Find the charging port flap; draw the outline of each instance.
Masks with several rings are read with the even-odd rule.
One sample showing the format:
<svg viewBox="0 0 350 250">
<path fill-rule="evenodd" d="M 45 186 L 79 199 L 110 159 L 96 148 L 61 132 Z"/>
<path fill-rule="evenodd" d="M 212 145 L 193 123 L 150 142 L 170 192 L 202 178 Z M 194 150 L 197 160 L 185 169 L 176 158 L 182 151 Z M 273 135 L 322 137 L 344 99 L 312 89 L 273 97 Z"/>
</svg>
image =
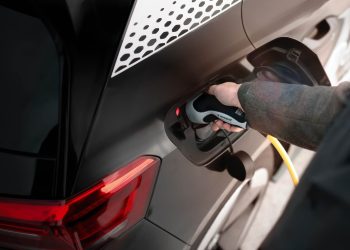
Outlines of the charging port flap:
<svg viewBox="0 0 350 250">
<path fill-rule="evenodd" d="M 302 43 L 291 38 L 286 37 L 282 37 L 271 41 L 262 46 L 250 53 L 247 57 L 248 61 L 253 65 L 255 74 L 264 71 L 269 71 L 275 75 L 282 82 L 297 84 L 302 84 L 312 86 L 317 85 L 330 86 L 330 82 L 324 69 L 317 55 L 310 49 Z"/>
<path fill-rule="evenodd" d="M 183 103 L 179 103 L 171 108 L 167 114 L 165 120 L 165 130 L 169 138 L 183 154 L 186 158 L 196 165 L 201 166 L 206 165 L 212 161 L 227 150 L 230 145 L 230 141 L 232 142 L 238 139 L 243 133 L 231 133 L 225 135 L 223 131 L 213 132 L 210 124 L 193 124 L 187 118 L 185 110 L 186 102 L 184 101 Z M 230 140 L 226 140 L 228 136 Z"/>
</svg>

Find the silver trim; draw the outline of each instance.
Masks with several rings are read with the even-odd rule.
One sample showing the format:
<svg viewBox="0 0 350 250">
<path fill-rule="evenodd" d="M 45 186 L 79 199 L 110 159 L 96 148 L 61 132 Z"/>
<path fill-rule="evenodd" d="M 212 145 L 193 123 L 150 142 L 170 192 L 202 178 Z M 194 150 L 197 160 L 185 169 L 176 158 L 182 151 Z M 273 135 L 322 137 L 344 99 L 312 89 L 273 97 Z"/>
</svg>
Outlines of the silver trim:
<svg viewBox="0 0 350 250">
<path fill-rule="evenodd" d="M 245 180 L 237 189 L 229 199 L 224 206 L 217 216 L 209 229 L 203 238 L 197 249 L 200 250 L 207 250 L 214 241 L 217 241 L 218 236 L 217 235 L 220 231 L 220 230 L 224 225 L 227 219 L 228 219 L 233 208 L 236 204 L 238 198 L 243 188 L 247 184 L 249 180 Z M 250 184 L 252 188 L 256 188 L 267 184 L 269 180 L 268 177 L 268 171 L 264 168 L 259 168 L 254 174 L 251 180 Z M 251 217 L 246 227 L 242 230 L 245 232 L 249 229 L 248 225 L 249 226 L 252 220 Z"/>
<path fill-rule="evenodd" d="M 41 238 L 41 236 L 37 234 L 31 233 L 20 232 L 18 231 L 6 229 L 0 229 L 0 233 L 8 234 L 13 235 L 19 236 L 25 238 L 31 239 L 35 239 L 37 240 Z"/>
<path fill-rule="evenodd" d="M 102 243 L 108 239 L 111 238 L 113 239 L 117 237 L 116 236 L 115 234 L 121 230 L 128 224 L 128 220 L 126 219 L 120 224 L 119 224 L 114 228 L 110 231 L 104 235 L 97 241 L 94 244 L 94 246 L 96 246 Z"/>
<path fill-rule="evenodd" d="M 271 143 L 268 139 L 265 139 L 264 141 L 258 148 L 251 156 L 252 160 L 255 161 L 256 161 L 259 156 Z"/>
<path fill-rule="evenodd" d="M 339 72 L 343 67 L 347 67 L 349 65 L 350 53 L 350 9 L 349 9 L 343 12 L 339 18 L 343 21 L 341 30 L 335 46 L 325 66 L 325 70 L 331 82 L 332 86 L 337 86 L 340 82 L 345 81 L 350 81 L 350 74 L 348 73 L 342 74 L 345 72 Z"/>
<path fill-rule="evenodd" d="M 228 218 L 229 214 L 236 202 L 238 197 L 241 192 L 243 188 L 248 182 L 248 179 L 241 184 L 229 199 L 224 206 L 214 221 L 202 240 L 197 249 L 200 250 L 206 250 L 213 237 L 218 233 L 226 221 L 227 217 Z"/>
</svg>

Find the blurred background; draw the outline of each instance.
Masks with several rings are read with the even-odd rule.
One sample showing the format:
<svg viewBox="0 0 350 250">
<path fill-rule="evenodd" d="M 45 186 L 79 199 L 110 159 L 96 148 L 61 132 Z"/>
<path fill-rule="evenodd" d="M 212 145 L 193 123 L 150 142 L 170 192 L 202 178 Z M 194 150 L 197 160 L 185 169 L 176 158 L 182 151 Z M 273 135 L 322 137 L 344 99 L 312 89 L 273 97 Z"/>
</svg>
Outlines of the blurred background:
<svg viewBox="0 0 350 250">
<path fill-rule="evenodd" d="M 295 188 L 285 165 L 283 164 L 272 180 L 269 184 L 266 194 L 263 199 L 260 209 L 241 248 L 243 250 L 253 250 L 258 248 L 277 221 L 281 215 L 292 193 Z M 294 146 L 291 146 L 289 153 L 299 175 L 300 178 L 303 173 L 314 156 L 315 152 Z"/>
</svg>

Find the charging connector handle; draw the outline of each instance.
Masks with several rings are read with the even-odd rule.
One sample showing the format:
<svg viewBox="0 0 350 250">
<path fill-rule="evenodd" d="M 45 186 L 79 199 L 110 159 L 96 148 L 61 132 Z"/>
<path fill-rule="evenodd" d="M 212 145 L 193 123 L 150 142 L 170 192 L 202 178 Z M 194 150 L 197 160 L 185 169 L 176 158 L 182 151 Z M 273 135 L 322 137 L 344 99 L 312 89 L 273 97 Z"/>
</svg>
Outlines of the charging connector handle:
<svg viewBox="0 0 350 250">
<path fill-rule="evenodd" d="M 199 124 L 207 124 L 215 120 L 219 119 L 231 125 L 245 129 L 247 128 L 247 123 L 245 119 L 245 113 L 240 109 L 235 107 L 223 105 L 215 96 L 210 95 L 206 93 L 202 93 L 202 94 L 196 97 L 187 103 L 186 108 L 186 113 L 189 120 L 194 123 Z"/>
<path fill-rule="evenodd" d="M 229 124 L 245 129 L 247 128 L 247 123 L 245 119 L 245 115 L 243 111 L 236 107 L 228 106 L 223 105 L 215 96 L 210 95 L 206 93 L 202 93 L 190 101 L 186 105 L 186 113 L 189 120 L 194 123 L 199 124 L 207 124 L 217 119 L 219 119 Z M 292 162 L 287 153 L 279 141 L 275 138 L 268 134 L 267 138 L 277 150 L 287 167 L 290 175 L 292 179 L 295 186 L 299 183 L 299 179 Z"/>
</svg>

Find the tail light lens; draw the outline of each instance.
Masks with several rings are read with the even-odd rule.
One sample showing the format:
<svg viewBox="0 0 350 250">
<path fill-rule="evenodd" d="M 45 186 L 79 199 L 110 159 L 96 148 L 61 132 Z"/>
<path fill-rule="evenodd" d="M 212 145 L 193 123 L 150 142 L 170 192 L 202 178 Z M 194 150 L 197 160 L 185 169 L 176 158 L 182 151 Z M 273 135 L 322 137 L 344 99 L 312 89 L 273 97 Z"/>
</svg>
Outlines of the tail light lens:
<svg viewBox="0 0 350 250">
<path fill-rule="evenodd" d="M 0 245 L 5 247 L 23 249 L 82 249 L 87 247 L 98 246 L 109 238 L 117 236 L 142 219 L 145 215 L 160 163 L 159 159 L 154 157 L 141 157 L 104 179 L 92 187 L 70 199 L 62 201 L 41 201 L 6 199 L 0 199 Z"/>
</svg>

